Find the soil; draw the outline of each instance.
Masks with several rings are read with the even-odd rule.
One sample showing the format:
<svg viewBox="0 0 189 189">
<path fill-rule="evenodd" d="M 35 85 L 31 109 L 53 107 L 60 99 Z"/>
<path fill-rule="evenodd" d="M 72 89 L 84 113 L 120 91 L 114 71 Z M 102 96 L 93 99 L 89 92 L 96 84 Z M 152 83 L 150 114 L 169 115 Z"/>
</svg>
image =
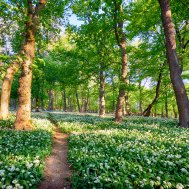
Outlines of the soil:
<svg viewBox="0 0 189 189">
<path fill-rule="evenodd" d="M 48 157 L 45 162 L 45 172 L 44 174 L 45 180 L 41 182 L 38 188 L 39 189 L 71 189 L 71 184 L 70 180 L 71 174 L 71 169 L 67 161 L 68 144 L 67 143 L 68 136 L 67 134 L 63 134 L 56 126 L 56 129 L 54 133 L 53 150 L 51 156 Z"/>
</svg>

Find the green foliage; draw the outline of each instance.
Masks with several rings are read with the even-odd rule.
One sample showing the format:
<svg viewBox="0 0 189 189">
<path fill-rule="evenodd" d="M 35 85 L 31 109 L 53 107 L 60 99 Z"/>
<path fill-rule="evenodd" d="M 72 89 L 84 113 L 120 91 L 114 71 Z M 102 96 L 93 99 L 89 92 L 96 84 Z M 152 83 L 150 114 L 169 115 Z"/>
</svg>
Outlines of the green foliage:
<svg viewBox="0 0 189 189">
<path fill-rule="evenodd" d="M 17 131 L 13 130 L 13 124 L 15 117 L 14 115 L 9 116 L 8 120 L 0 122 L 0 174 L 1 179 L 0 184 L 0 188 L 15 188 L 20 189 L 27 188 L 25 189 L 33 188 L 37 188 L 38 184 L 43 176 L 44 167 L 44 163 L 46 156 L 50 154 L 51 150 L 52 142 L 51 144 L 53 126 L 49 120 L 47 120 L 47 114 L 34 114 L 32 119 L 33 125 L 35 129 L 34 131 Z"/>
<path fill-rule="evenodd" d="M 59 127 L 65 131 L 71 133 L 69 140 L 69 154 L 68 158 L 75 171 L 72 177 L 72 184 L 73 188 L 157 188 L 161 187 L 168 188 L 187 188 L 189 185 L 188 174 L 189 176 L 188 157 L 188 147 L 187 142 L 189 141 L 188 130 L 186 129 L 177 128 L 177 121 L 169 119 L 148 118 L 131 116 L 132 117 L 126 117 L 123 124 L 118 124 L 111 122 L 111 118 L 100 119 L 94 116 L 71 115 L 53 114 L 52 115 L 57 121 Z"/>
<path fill-rule="evenodd" d="M 13 128 L 13 126 L 15 119 L 15 115 L 14 114 L 10 114 L 9 117 L 9 119 L 5 120 L 0 120 L 0 128 L 11 128 L 9 129 Z"/>
</svg>

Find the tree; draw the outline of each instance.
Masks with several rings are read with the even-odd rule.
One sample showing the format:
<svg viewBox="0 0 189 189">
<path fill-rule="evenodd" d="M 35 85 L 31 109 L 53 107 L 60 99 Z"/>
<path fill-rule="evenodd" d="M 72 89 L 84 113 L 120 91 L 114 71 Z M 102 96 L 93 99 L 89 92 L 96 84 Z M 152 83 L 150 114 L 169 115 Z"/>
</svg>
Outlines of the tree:
<svg viewBox="0 0 189 189">
<path fill-rule="evenodd" d="M 122 63 L 121 67 L 121 73 L 120 80 L 119 93 L 118 98 L 116 111 L 115 116 L 115 121 L 117 122 L 121 122 L 123 118 L 124 99 L 125 95 L 125 87 L 127 83 L 127 75 L 128 71 L 127 62 L 126 43 L 126 38 L 125 34 L 123 30 L 124 23 L 122 15 L 123 17 L 123 10 L 122 3 L 123 2 L 114 0 L 113 2 L 114 4 L 114 27 L 116 39 L 121 52 L 121 59 Z"/>
<path fill-rule="evenodd" d="M 161 8 L 161 13 L 162 21 L 164 29 L 166 44 L 166 48 L 167 58 L 169 66 L 170 72 L 170 76 L 173 87 L 175 93 L 177 105 L 178 106 L 179 118 L 179 122 L 181 127 L 189 127 L 189 103 L 184 84 L 181 75 L 181 71 L 180 69 L 176 51 L 176 50 L 175 29 L 173 24 L 171 12 L 170 4 L 169 0 L 158 0 Z"/>
<path fill-rule="evenodd" d="M 10 95 L 10 91 L 14 75 L 21 66 L 22 72 L 19 82 L 19 104 L 15 126 L 18 129 L 25 129 L 30 128 L 31 124 L 30 125 L 31 93 L 32 67 L 35 56 L 35 50 L 36 38 L 38 41 L 40 37 L 44 37 L 45 35 L 40 36 L 40 32 L 37 33 L 37 31 L 40 31 L 40 23 L 44 25 L 43 30 L 47 29 L 50 30 L 51 25 L 55 25 L 57 17 L 62 19 L 64 8 L 66 1 L 62 1 L 55 3 L 52 1 L 42 0 L 38 1 L 29 0 L 25 1 L 22 1 L 18 3 L 15 1 L 4 1 L 8 8 L 4 10 L 5 13 L 9 12 L 9 8 L 11 6 L 16 8 L 11 10 L 12 15 L 15 15 L 18 27 L 22 32 L 26 36 L 20 42 L 20 51 L 18 54 L 16 59 L 12 63 L 7 70 L 4 80 L 2 88 L 1 103 L 1 116 L 6 119 L 8 112 L 8 108 Z M 44 12 L 43 9 L 47 6 Z M 9 18 L 11 19 L 11 15 Z"/>
</svg>

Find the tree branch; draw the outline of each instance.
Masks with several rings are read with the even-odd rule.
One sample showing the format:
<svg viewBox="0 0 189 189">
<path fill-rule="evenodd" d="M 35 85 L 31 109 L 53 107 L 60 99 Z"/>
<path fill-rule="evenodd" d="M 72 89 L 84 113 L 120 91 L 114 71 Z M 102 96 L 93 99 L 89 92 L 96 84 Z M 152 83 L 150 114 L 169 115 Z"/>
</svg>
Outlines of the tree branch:
<svg viewBox="0 0 189 189">
<path fill-rule="evenodd" d="M 114 0 L 114 12 L 113 16 L 114 20 L 114 29 L 117 42 L 120 47 L 120 42 L 118 29 L 117 22 L 117 13 L 118 9 L 116 1 Z"/>
<path fill-rule="evenodd" d="M 47 2 L 47 0 L 40 0 L 38 4 L 37 2 L 35 9 L 34 14 L 34 16 L 39 16 L 41 12 L 44 8 Z"/>
<path fill-rule="evenodd" d="M 189 39 L 184 45 L 183 49 L 184 47 L 184 50 L 189 43 Z"/>
</svg>

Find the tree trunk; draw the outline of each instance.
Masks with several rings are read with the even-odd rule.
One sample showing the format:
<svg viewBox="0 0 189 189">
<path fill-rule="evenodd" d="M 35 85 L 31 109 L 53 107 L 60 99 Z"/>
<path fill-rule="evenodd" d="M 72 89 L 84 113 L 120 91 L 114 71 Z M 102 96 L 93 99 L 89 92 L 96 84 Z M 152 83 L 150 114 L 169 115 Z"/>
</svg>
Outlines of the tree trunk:
<svg viewBox="0 0 189 189">
<path fill-rule="evenodd" d="M 79 100 L 77 88 L 76 90 L 76 94 L 75 92 L 76 96 L 77 104 L 78 108 L 78 111 L 81 112 Z"/>
<path fill-rule="evenodd" d="M 175 117 L 177 120 L 178 116 L 174 103 L 172 106 L 174 115 L 174 119 Z"/>
<path fill-rule="evenodd" d="M 43 93 L 44 95 L 44 88 L 42 84 L 41 91 L 42 89 L 42 94 L 40 99 L 41 103 L 41 108 L 44 112 L 45 108 L 44 103 L 44 98 Z"/>
<path fill-rule="evenodd" d="M 179 123 L 181 127 L 189 127 L 189 103 L 186 91 L 181 75 L 181 71 L 179 65 L 177 56 L 176 51 L 176 45 L 174 23 L 173 25 L 171 13 L 170 4 L 169 0 L 158 0 L 161 8 L 162 20 L 165 34 L 166 42 L 166 47 L 167 57 L 169 65 L 171 81 L 172 83 L 176 98 L 177 105 L 179 114 Z"/>
<path fill-rule="evenodd" d="M 161 117 L 164 118 L 165 117 L 164 114 L 164 107 L 162 105 L 161 112 Z"/>
<path fill-rule="evenodd" d="M 142 93 L 141 80 L 139 83 L 139 108 L 140 114 L 141 116 L 143 112 L 142 103 L 143 105 L 142 100 Z"/>
<path fill-rule="evenodd" d="M 157 117 L 157 105 L 155 105 L 154 110 L 154 116 Z"/>
<path fill-rule="evenodd" d="M 63 103 L 64 101 L 63 110 L 65 112 L 67 112 L 67 107 L 66 96 L 66 92 L 64 88 L 63 95 Z"/>
<path fill-rule="evenodd" d="M 89 99 L 90 95 L 89 94 L 89 89 L 87 89 L 87 98 L 85 98 L 84 103 L 84 112 L 86 113 L 88 111 Z"/>
<path fill-rule="evenodd" d="M 85 110 L 84 105 L 85 107 L 85 99 L 84 94 L 84 90 L 83 88 L 81 95 L 82 95 L 82 99 L 81 112 L 84 112 Z"/>
<path fill-rule="evenodd" d="M 113 112 L 115 112 L 115 88 L 114 79 L 112 75 L 112 83 L 113 97 L 113 101 L 112 105 L 113 109 Z"/>
<path fill-rule="evenodd" d="M 126 93 L 125 96 L 125 103 L 126 115 L 131 115 L 130 107 L 129 98 L 129 93 Z"/>
<path fill-rule="evenodd" d="M 54 110 L 54 92 L 51 88 L 48 93 L 49 97 L 49 101 L 48 110 Z"/>
<path fill-rule="evenodd" d="M 70 113 L 71 109 L 70 111 L 71 107 L 71 103 L 70 100 L 71 102 L 70 97 L 69 95 L 67 99 L 68 99 L 67 103 L 68 101 L 68 110 Z"/>
<path fill-rule="evenodd" d="M 99 117 L 104 117 L 105 115 L 105 77 L 103 71 L 103 69 L 102 64 L 104 63 L 100 63 L 100 77 L 99 75 L 100 83 L 99 98 Z"/>
<path fill-rule="evenodd" d="M 35 55 L 35 35 L 39 24 L 39 20 L 40 14 L 43 9 L 45 6 L 47 0 L 40 0 L 38 4 L 37 2 L 35 8 L 31 0 L 27 0 L 27 15 L 26 28 L 26 32 L 25 43 L 22 52 L 22 56 L 24 56 L 24 58 L 21 66 L 22 70 L 22 72 L 19 81 L 19 87 L 18 91 L 19 97 L 19 103 L 17 112 L 16 116 L 16 120 L 14 125 L 17 130 L 27 130 L 31 129 L 31 93 L 32 73 L 32 65 Z"/>
<path fill-rule="evenodd" d="M 18 71 L 19 67 L 19 63 L 18 61 L 14 61 L 9 67 L 6 71 L 6 72 L 3 82 L 1 94 L 0 114 L 0 118 L 2 119 L 6 119 L 8 118 L 9 110 L 9 105 L 11 89 L 14 76 L 14 74 Z"/>
<path fill-rule="evenodd" d="M 122 13 L 123 12 L 122 5 L 115 0 L 114 1 L 114 6 L 115 10 L 114 15 L 114 21 L 115 27 L 114 25 L 116 40 L 121 52 L 121 62 L 122 64 L 120 81 L 119 88 L 119 93 L 118 98 L 116 111 L 115 116 L 115 121 L 118 122 L 122 122 L 123 118 L 124 96 L 125 98 L 125 89 L 127 82 L 127 75 L 128 71 L 127 67 L 127 63 L 126 44 L 126 38 L 125 34 L 123 30 L 123 21 L 121 17 L 120 18 L 120 13 Z"/>
<path fill-rule="evenodd" d="M 164 66 L 164 64 L 163 64 L 160 70 L 160 71 L 156 87 L 156 94 L 153 100 L 145 110 L 144 109 L 143 116 L 149 117 L 151 113 L 151 110 L 153 106 L 157 101 L 159 97 L 159 92 L 162 79 L 162 74 Z"/>
<path fill-rule="evenodd" d="M 168 97 L 167 92 L 166 90 L 165 99 L 165 115 L 168 119 Z"/>
<path fill-rule="evenodd" d="M 45 111 L 44 100 L 43 96 L 41 99 L 41 108 L 44 112 Z"/>
<path fill-rule="evenodd" d="M 36 104 L 35 111 L 38 112 L 39 112 L 39 97 L 37 95 L 36 100 Z"/>
</svg>

